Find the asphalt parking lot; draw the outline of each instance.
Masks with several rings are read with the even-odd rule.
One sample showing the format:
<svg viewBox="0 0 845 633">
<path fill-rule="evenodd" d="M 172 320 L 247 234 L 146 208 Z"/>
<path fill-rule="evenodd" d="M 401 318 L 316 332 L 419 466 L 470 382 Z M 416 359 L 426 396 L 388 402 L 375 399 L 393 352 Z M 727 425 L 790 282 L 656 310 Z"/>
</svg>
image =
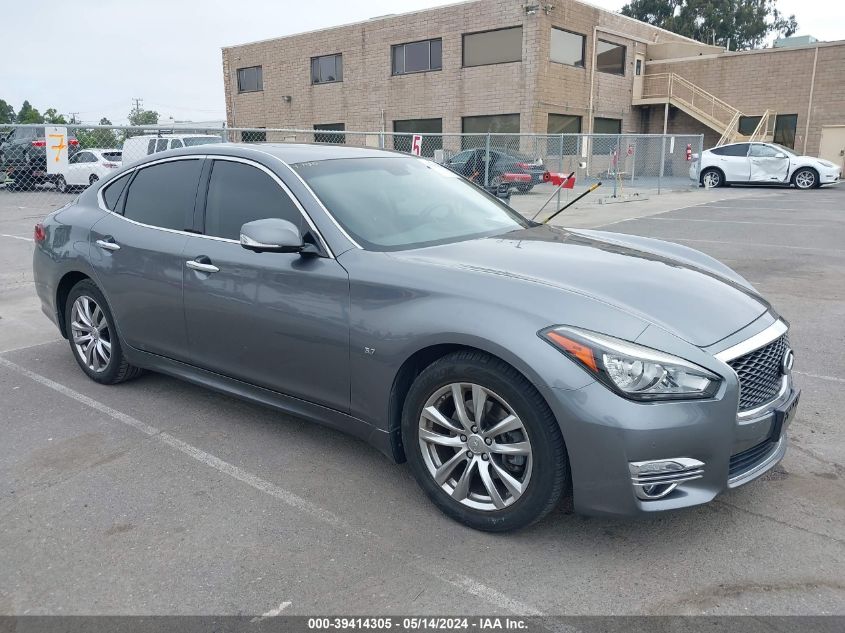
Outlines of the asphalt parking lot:
<svg viewBox="0 0 845 633">
<path fill-rule="evenodd" d="M 153 373 L 114 388 L 94 384 L 79 371 L 65 343 L 41 312 L 31 282 L 31 226 L 57 203 L 57 195 L 0 193 L 0 614 L 520 614 L 845 614 L 845 438 L 841 413 L 845 408 L 845 187 L 810 191 L 738 188 L 682 193 L 628 204 L 584 205 L 560 218 L 560 224 L 633 233 L 680 242 L 719 258 L 750 280 L 792 324 L 797 383 L 804 392 L 785 461 L 761 480 L 724 494 L 709 506 L 638 520 L 586 519 L 562 507 L 535 527 L 508 536 L 477 533 L 450 521 L 428 502 L 405 466 L 395 466 L 369 446 L 339 433 Z"/>
</svg>

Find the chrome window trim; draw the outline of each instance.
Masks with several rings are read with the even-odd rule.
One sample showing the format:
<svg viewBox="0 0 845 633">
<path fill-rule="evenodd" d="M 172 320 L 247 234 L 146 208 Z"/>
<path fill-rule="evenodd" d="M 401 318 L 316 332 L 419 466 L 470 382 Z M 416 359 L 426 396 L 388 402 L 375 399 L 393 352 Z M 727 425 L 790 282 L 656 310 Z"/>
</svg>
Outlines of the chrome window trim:
<svg viewBox="0 0 845 633">
<path fill-rule="evenodd" d="M 265 166 L 251 160 L 239 157 L 211 154 L 191 155 L 168 157 L 148 162 L 141 165 L 134 166 L 114 179 L 128 175 L 138 170 L 163 163 L 184 160 L 201 160 L 205 159 L 224 160 L 246 164 L 257 168 L 271 177 L 291 199 L 311 229 L 319 239 L 329 258 L 336 259 L 335 255 L 325 239 L 297 198 L 277 175 Z M 241 245 L 239 240 L 173 229 L 146 224 L 130 219 L 107 208 L 103 198 L 104 192 L 111 183 L 100 188 L 97 193 L 98 206 L 101 210 L 138 226 L 171 233 Z M 261 152 L 269 156 L 273 154 Z"/>
<path fill-rule="evenodd" d="M 346 239 L 350 241 L 357 249 L 364 250 L 362 246 L 353 238 L 349 234 L 340 224 L 325 206 L 320 199 L 308 184 L 293 167 L 277 156 L 264 152 L 269 156 L 274 158 L 290 169 L 290 170 L 309 192 L 323 210 L 327 216 Z"/>
<path fill-rule="evenodd" d="M 749 353 L 757 350 L 771 343 L 779 338 L 788 331 L 788 327 L 786 323 L 780 319 L 757 334 L 714 355 L 717 359 L 727 363 Z"/>
</svg>

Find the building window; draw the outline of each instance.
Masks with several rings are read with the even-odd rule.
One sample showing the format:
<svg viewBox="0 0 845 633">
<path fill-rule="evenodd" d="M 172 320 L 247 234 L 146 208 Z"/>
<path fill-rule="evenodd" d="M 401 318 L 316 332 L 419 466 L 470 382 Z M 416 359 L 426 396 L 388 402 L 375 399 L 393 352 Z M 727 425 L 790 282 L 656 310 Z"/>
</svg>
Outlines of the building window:
<svg viewBox="0 0 845 633">
<path fill-rule="evenodd" d="M 468 34 L 463 34 L 463 66 L 468 67 L 522 61 L 522 26 Z"/>
<path fill-rule="evenodd" d="M 266 142 L 266 132 L 262 131 L 254 131 L 241 131 L 241 138 L 242 142 L 247 143 Z"/>
<path fill-rule="evenodd" d="M 798 115 L 796 114 L 790 114 L 780 115 L 776 116 L 773 141 L 778 144 L 794 149 Z"/>
<path fill-rule="evenodd" d="M 600 134 L 617 135 L 621 134 L 622 123 L 621 119 L 608 118 L 594 117 L 593 134 Z M 614 136 L 608 136 L 606 137 L 594 137 L 592 144 L 592 151 L 593 155 L 609 155 L 618 150 L 618 138 Z"/>
<path fill-rule="evenodd" d="M 552 26 L 551 35 L 550 60 L 554 62 L 583 68 L 585 65 L 585 53 L 586 37 L 583 35 L 557 28 Z"/>
<path fill-rule="evenodd" d="M 762 116 L 741 116 L 738 123 L 738 131 L 740 135 L 747 136 L 751 136 L 761 120 Z"/>
<path fill-rule="evenodd" d="M 547 130 L 548 134 L 553 135 L 569 134 L 574 136 L 567 136 L 560 138 L 549 138 L 547 142 L 547 153 L 551 155 L 576 155 L 578 152 L 579 138 L 577 135 L 581 132 L 582 124 L 582 117 L 577 115 L 570 115 L 549 113 L 548 118 L 548 125 Z"/>
<path fill-rule="evenodd" d="M 396 151 L 411 153 L 412 134 L 423 134 L 421 152 L 422 156 L 432 157 L 435 151 L 443 148 L 442 135 L 442 119 L 438 118 L 431 119 L 394 120 L 394 133 L 393 146 Z"/>
<path fill-rule="evenodd" d="M 345 131 L 345 124 L 341 123 L 333 123 L 329 124 L 314 124 L 314 142 L 320 143 L 345 144 L 346 141 L 345 134 L 339 132 Z M 319 133 L 316 131 L 323 131 L 323 133 Z"/>
<path fill-rule="evenodd" d="M 480 134 L 520 134 L 520 114 L 503 114 L 503 115 L 471 116 L 462 118 L 462 132 L 467 134 L 471 133 Z M 486 136 L 461 136 L 461 149 L 468 149 L 486 146 Z M 496 143 L 500 145 L 506 140 L 500 137 L 492 139 L 490 143 Z"/>
<path fill-rule="evenodd" d="M 241 93 L 248 92 L 263 91 L 263 75 L 261 66 L 253 66 L 255 67 L 241 68 L 237 70 L 238 91 Z"/>
<path fill-rule="evenodd" d="M 416 73 L 442 69 L 442 39 L 433 39 L 423 41 L 396 45 L 392 47 L 392 75 L 398 75 Z"/>
<path fill-rule="evenodd" d="M 597 43 L 596 66 L 597 70 L 601 72 L 620 75 L 625 75 L 626 46 L 609 42 L 599 39 Z"/>
<path fill-rule="evenodd" d="M 335 54 L 311 58 L 311 80 L 312 84 L 317 84 L 339 82 L 343 81 L 343 73 L 342 54 Z"/>
<path fill-rule="evenodd" d="M 594 120 L 594 126 L 593 133 L 598 134 L 621 134 L 622 121 L 621 119 L 596 117 Z"/>
</svg>

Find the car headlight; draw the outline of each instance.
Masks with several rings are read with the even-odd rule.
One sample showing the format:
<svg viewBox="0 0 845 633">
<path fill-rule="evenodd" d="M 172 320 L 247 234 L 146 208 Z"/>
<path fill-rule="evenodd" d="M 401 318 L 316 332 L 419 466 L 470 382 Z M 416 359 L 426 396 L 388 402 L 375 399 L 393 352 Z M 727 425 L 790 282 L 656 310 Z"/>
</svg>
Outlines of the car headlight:
<svg viewBox="0 0 845 633">
<path fill-rule="evenodd" d="M 721 378 L 709 370 L 678 357 L 613 337 L 578 328 L 559 326 L 539 331 L 540 336 L 579 364 L 601 382 L 624 397 L 644 401 L 702 398 L 712 397 L 718 389 Z"/>
</svg>

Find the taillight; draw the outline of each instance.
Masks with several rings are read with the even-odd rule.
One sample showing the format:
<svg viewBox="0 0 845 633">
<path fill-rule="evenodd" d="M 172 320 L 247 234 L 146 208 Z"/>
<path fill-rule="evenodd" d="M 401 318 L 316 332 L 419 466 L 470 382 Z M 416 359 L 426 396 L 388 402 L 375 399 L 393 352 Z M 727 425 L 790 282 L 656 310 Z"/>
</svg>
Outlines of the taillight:
<svg viewBox="0 0 845 633">
<path fill-rule="evenodd" d="M 109 162 L 104 162 L 106 163 L 102 163 L 102 166 L 108 168 L 118 168 L 119 166 L 118 164 Z"/>
<path fill-rule="evenodd" d="M 78 140 L 74 138 L 68 140 L 68 144 L 71 146 L 78 146 Z"/>
<path fill-rule="evenodd" d="M 34 147 L 46 147 L 46 141 L 44 140 L 35 140 L 30 143 Z"/>
<path fill-rule="evenodd" d="M 515 164 L 518 168 L 525 169 L 530 169 L 536 166 L 530 163 L 523 162 L 519 162 Z"/>
<path fill-rule="evenodd" d="M 34 240 L 37 244 L 43 242 L 46 238 L 46 232 L 45 228 L 42 223 L 37 223 L 34 228 Z"/>
</svg>

